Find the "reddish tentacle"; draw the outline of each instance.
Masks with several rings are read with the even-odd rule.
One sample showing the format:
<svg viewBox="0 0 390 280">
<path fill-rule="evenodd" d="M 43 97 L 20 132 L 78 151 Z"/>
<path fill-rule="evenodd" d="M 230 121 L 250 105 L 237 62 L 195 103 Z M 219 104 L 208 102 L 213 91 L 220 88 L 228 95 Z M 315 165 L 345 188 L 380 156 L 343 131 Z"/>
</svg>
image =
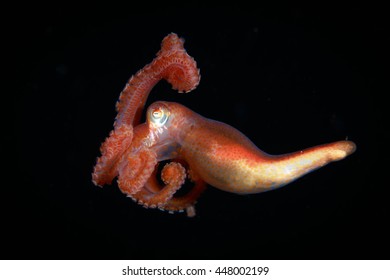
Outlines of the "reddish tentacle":
<svg viewBox="0 0 390 280">
<path fill-rule="evenodd" d="M 163 39 L 160 50 L 157 54 L 156 58 L 133 76 L 126 85 L 120 96 L 116 106 L 118 112 L 114 126 L 114 130 L 101 146 L 101 152 L 102 156 L 98 158 L 92 176 L 93 184 L 101 186 L 111 183 L 112 179 L 118 174 L 117 169 L 119 160 L 132 143 L 133 133 L 133 126 L 139 123 L 140 118 L 144 105 L 151 90 L 158 81 L 165 78 L 176 89 L 180 92 L 187 92 L 192 90 L 198 85 L 200 78 L 199 71 L 196 67 L 196 63 L 193 58 L 189 56 L 183 46 L 184 41 L 175 34 L 171 33 Z"/>
<path fill-rule="evenodd" d="M 118 174 L 118 163 L 124 151 L 130 146 L 133 136 L 133 130 L 132 126 L 123 125 L 112 131 L 111 131 L 110 135 L 101 146 L 100 150 L 102 155 L 99 159 L 98 157 L 92 176 L 92 180 L 95 185 L 102 186 L 106 184 L 111 184 L 111 182 Z"/>
<path fill-rule="evenodd" d="M 182 196 L 178 197 L 173 197 L 167 201 L 164 205 L 160 205 L 159 208 L 161 210 L 165 210 L 170 212 L 186 210 L 188 216 L 191 217 L 195 216 L 195 210 L 194 206 L 197 200 L 206 188 L 206 184 L 192 169 L 188 169 L 188 176 L 191 181 L 195 183 L 189 192 Z M 145 197 L 149 196 L 154 195 L 160 192 L 164 188 L 158 182 L 156 178 L 157 173 L 157 169 L 156 167 L 152 175 L 149 179 L 145 186 L 140 193 L 142 193 Z M 175 159 L 175 163 L 180 164 L 188 168 L 188 164 L 183 160 Z M 165 175 L 162 173 L 163 181 Z"/>
<path fill-rule="evenodd" d="M 132 125 L 138 124 L 141 113 L 148 96 L 151 90 L 160 79 L 165 79 L 172 84 L 172 87 L 180 92 L 188 92 L 192 90 L 199 84 L 200 78 L 199 71 L 196 67 L 196 63 L 194 59 L 188 55 L 183 45 L 184 41 L 175 34 L 171 33 L 163 39 L 160 50 L 157 54 L 157 57 L 149 64 L 132 76 L 121 93 L 118 101 L 116 107 L 118 114 L 114 126 L 116 127 L 123 124 Z"/>
<path fill-rule="evenodd" d="M 119 187 L 122 192 L 128 195 L 132 195 L 140 191 L 144 186 L 147 181 L 150 177 L 157 163 L 156 155 L 150 150 L 146 148 L 141 148 L 135 155 L 132 153 L 125 155 L 123 160 L 121 160 L 121 163 L 118 167 L 119 171 L 118 182 Z"/>
<path fill-rule="evenodd" d="M 197 200 L 206 188 L 206 184 L 203 180 L 199 179 L 195 181 L 195 184 L 189 192 L 183 196 L 179 197 L 174 197 L 170 200 L 162 207 L 161 208 L 162 210 L 173 211 L 179 211 L 186 210 L 187 214 L 187 216 L 191 217 L 195 216 L 195 210 L 194 206 L 197 201 Z"/>
<path fill-rule="evenodd" d="M 162 179 L 166 186 L 157 187 L 159 192 L 152 193 L 146 188 L 141 189 L 139 192 L 129 195 L 127 195 L 140 204 L 147 208 L 161 208 L 172 198 L 174 194 L 185 182 L 186 174 L 184 167 L 178 163 L 174 162 L 165 165 L 162 171 Z M 155 180 L 152 184 L 156 184 Z M 147 182 L 150 184 L 150 180 Z"/>
</svg>

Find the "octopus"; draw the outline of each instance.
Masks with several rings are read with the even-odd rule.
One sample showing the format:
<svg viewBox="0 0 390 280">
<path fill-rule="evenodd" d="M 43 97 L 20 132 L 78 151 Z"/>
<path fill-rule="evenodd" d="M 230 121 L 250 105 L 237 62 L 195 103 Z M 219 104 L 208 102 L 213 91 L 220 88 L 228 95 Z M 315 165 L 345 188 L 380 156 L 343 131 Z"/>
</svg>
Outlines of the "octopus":
<svg viewBox="0 0 390 280">
<path fill-rule="evenodd" d="M 345 158 L 356 150 L 356 145 L 351 141 L 343 140 L 316 146 L 288 154 L 272 155 L 263 152 L 241 132 L 227 124 L 206 118 L 178 103 L 159 101 L 150 105 L 146 112 L 146 120 L 143 124 L 140 121 L 149 93 L 158 82 L 163 79 L 170 83 L 174 89 L 180 92 L 189 92 L 196 88 L 200 80 L 200 75 L 195 60 L 184 50 L 184 40 L 172 33 L 163 39 L 160 49 L 153 61 L 130 78 L 123 90 L 116 105 L 117 113 L 113 129 L 100 148 L 101 154 L 97 161 L 92 174 L 92 180 L 95 185 L 100 186 L 111 184 L 113 179 L 117 177 L 119 190 L 146 208 L 157 208 L 161 210 L 186 212 L 189 217 L 195 216 L 195 204 L 207 185 L 229 192 L 239 194 L 255 194 L 275 189 L 286 185 L 308 173 L 328 164 Z M 185 184 L 190 185 L 186 193 L 179 195 L 175 194 Z"/>
</svg>

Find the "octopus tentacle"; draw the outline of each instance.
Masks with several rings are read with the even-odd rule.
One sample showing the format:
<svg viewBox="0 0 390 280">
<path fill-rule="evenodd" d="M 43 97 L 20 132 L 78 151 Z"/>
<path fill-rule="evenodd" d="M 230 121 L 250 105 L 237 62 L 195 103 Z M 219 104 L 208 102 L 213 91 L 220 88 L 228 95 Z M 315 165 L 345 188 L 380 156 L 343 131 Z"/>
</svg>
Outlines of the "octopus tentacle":
<svg viewBox="0 0 390 280">
<path fill-rule="evenodd" d="M 143 148 L 136 153 L 130 153 L 126 154 L 118 167 L 119 172 L 118 181 L 118 186 L 122 192 L 128 195 L 132 195 L 140 191 L 144 186 L 146 182 L 151 175 L 157 163 L 156 155 L 153 152 L 146 148 Z"/>
<path fill-rule="evenodd" d="M 188 218 L 189 217 L 194 217 L 195 215 L 195 210 L 194 205 L 196 204 L 197 200 L 206 188 L 206 182 L 200 179 L 195 181 L 195 184 L 189 192 L 183 196 L 179 197 L 174 197 L 170 200 L 162 207 L 159 209 L 164 210 L 166 210 L 172 212 L 177 211 L 181 211 L 186 210 Z"/>
<path fill-rule="evenodd" d="M 132 76 L 121 93 L 118 101 L 116 107 L 118 113 L 114 125 L 114 129 L 102 145 L 100 150 L 102 155 L 97 161 L 92 175 L 93 183 L 100 186 L 111 183 L 112 179 L 117 175 L 116 168 L 117 170 L 118 161 L 124 153 L 131 145 L 133 136 L 133 126 L 139 123 L 143 107 L 151 90 L 158 81 L 165 78 L 176 89 L 180 92 L 188 92 L 192 90 L 199 84 L 200 78 L 199 70 L 197 69 L 195 60 L 189 56 L 184 48 L 184 40 L 179 38 L 176 34 L 172 33 L 163 39 L 160 50 L 157 54 L 157 57 L 149 64 Z"/>
<path fill-rule="evenodd" d="M 102 156 L 98 158 L 92 176 L 92 180 L 95 185 L 102 186 L 106 184 L 111 184 L 112 181 L 118 174 L 117 168 L 119 159 L 122 155 L 123 151 L 127 149 L 130 145 L 132 140 L 133 134 L 133 130 L 132 126 L 125 125 L 121 125 L 116 129 L 112 131 L 109 136 L 102 145 L 100 149 Z"/>
<path fill-rule="evenodd" d="M 141 189 L 139 192 L 129 195 L 132 199 L 138 202 L 138 204 L 142 205 L 146 208 L 161 208 L 172 198 L 174 194 L 185 182 L 186 174 L 184 167 L 178 163 L 172 162 L 165 165 L 161 173 L 163 182 L 164 182 L 165 186 L 161 187 L 158 192 L 154 193 L 145 188 Z"/>
<path fill-rule="evenodd" d="M 160 79 L 165 79 L 172 84 L 172 87 L 180 92 L 188 92 L 192 90 L 199 84 L 200 78 L 199 70 L 197 69 L 195 60 L 189 56 L 184 48 L 184 41 L 175 34 L 171 33 L 163 39 L 160 50 L 157 54 L 157 57 L 149 64 L 132 76 L 121 93 L 118 101 L 116 107 L 118 113 L 114 124 L 115 128 L 123 124 L 132 125 L 138 124 L 146 100 L 151 90 Z"/>
<path fill-rule="evenodd" d="M 198 177 L 196 178 L 194 187 L 186 194 L 180 197 L 173 197 L 174 193 L 183 185 L 186 175 L 184 167 L 178 162 L 172 162 L 166 165 L 165 165 L 161 173 L 162 180 L 167 185 L 161 186 L 154 175 L 157 173 L 157 167 L 149 179 L 144 188 L 133 194 L 127 196 L 146 208 L 157 208 L 171 212 L 181 212 L 186 210 L 187 216 L 191 217 L 195 216 L 195 210 L 194 206 L 197 200 L 206 187 L 206 183 Z M 194 177 L 190 177 L 191 180 Z"/>
<path fill-rule="evenodd" d="M 166 203 L 161 207 L 158 208 L 161 210 L 165 210 L 171 212 L 181 212 L 186 210 L 188 217 L 195 217 L 195 209 L 194 205 L 196 204 L 197 200 L 206 188 L 206 184 L 193 169 L 190 168 L 187 162 L 183 159 L 173 159 L 178 163 L 184 166 L 187 170 L 187 174 L 190 181 L 194 182 L 195 184 L 188 193 L 182 196 L 177 197 L 173 197 Z M 155 193 L 161 191 L 161 186 L 157 183 L 156 176 L 152 176 L 148 181 L 146 185 L 146 189 L 151 193 Z"/>
</svg>

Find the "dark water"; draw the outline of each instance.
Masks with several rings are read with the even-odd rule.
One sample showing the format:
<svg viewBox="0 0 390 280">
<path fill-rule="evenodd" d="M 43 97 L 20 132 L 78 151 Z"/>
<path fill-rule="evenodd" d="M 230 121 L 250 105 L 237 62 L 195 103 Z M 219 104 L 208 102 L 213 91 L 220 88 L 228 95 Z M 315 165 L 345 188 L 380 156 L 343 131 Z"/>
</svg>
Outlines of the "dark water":
<svg viewBox="0 0 390 280">
<path fill-rule="evenodd" d="M 367 259 L 388 258 L 390 232 L 386 226 L 389 219 L 388 196 L 384 193 L 388 186 L 380 169 L 387 128 L 384 124 L 385 106 L 381 99 L 380 79 L 384 76 L 381 71 L 384 30 L 380 14 L 375 11 L 360 9 L 354 11 L 306 10 L 264 11 L 246 7 L 211 8 L 194 5 L 193 9 L 161 7 L 111 10 L 101 6 L 83 10 L 50 7 L 47 11 L 22 12 L 11 42 L 15 44 L 15 111 L 13 118 L 17 160 L 12 188 L 16 190 L 17 198 L 7 214 L 8 249 L 1 251 L 1 258 L 86 259 L 163 259 L 167 258 L 300 259 Z M 287 153 L 307 147 L 348 138 L 357 144 L 357 152 L 343 161 L 331 164 L 300 179 L 281 189 L 257 195 L 241 196 L 223 192 L 210 187 L 198 200 L 196 217 L 191 219 L 182 214 L 173 215 L 140 207 L 120 193 L 116 185 L 97 188 L 91 183 L 91 174 L 101 143 L 111 130 L 115 115 L 115 103 L 128 78 L 153 59 L 163 37 L 172 31 L 186 39 L 185 47 L 201 69 L 201 83 L 195 91 L 180 96 L 165 82 L 159 83 L 151 93 L 148 104 L 160 100 L 180 102 L 204 116 L 230 124 L 246 134 L 258 147 L 271 154 Z"/>
</svg>

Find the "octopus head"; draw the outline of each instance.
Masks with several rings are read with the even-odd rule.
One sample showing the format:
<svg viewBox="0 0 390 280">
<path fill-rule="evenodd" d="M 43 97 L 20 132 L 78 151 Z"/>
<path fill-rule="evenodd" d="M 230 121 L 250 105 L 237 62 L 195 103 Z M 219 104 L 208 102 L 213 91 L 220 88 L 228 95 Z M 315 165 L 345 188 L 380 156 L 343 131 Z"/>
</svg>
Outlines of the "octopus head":
<svg viewBox="0 0 390 280">
<path fill-rule="evenodd" d="M 161 128 L 166 127 L 169 121 L 170 117 L 170 111 L 168 107 L 164 104 L 161 102 L 157 102 L 153 104 L 148 108 L 147 113 L 147 121 L 149 125 L 149 127 L 157 129 Z"/>
<path fill-rule="evenodd" d="M 165 141 L 169 138 L 169 129 L 171 118 L 171 113 L 168 107 L 162 102 L 155 102 L 148 108 L 146 117 L 148 126 L 149 127 L 148 146 L 153 146 L 158 143 L 162 144 L 161 143 Z"/>
<path fill-rule="evenodd" d="M 193 124 L 196 117 L 192 111 L 180 104 L 172 102 L 159 101 L 150 105 L 147 111 L 147 122 L 149 129 L 149 139 L 151 146 L 156 144 L 168 141 L 180 142 L 183 137 L 188 133 L 188 128 L 193 127 Z"/>
</svg>

